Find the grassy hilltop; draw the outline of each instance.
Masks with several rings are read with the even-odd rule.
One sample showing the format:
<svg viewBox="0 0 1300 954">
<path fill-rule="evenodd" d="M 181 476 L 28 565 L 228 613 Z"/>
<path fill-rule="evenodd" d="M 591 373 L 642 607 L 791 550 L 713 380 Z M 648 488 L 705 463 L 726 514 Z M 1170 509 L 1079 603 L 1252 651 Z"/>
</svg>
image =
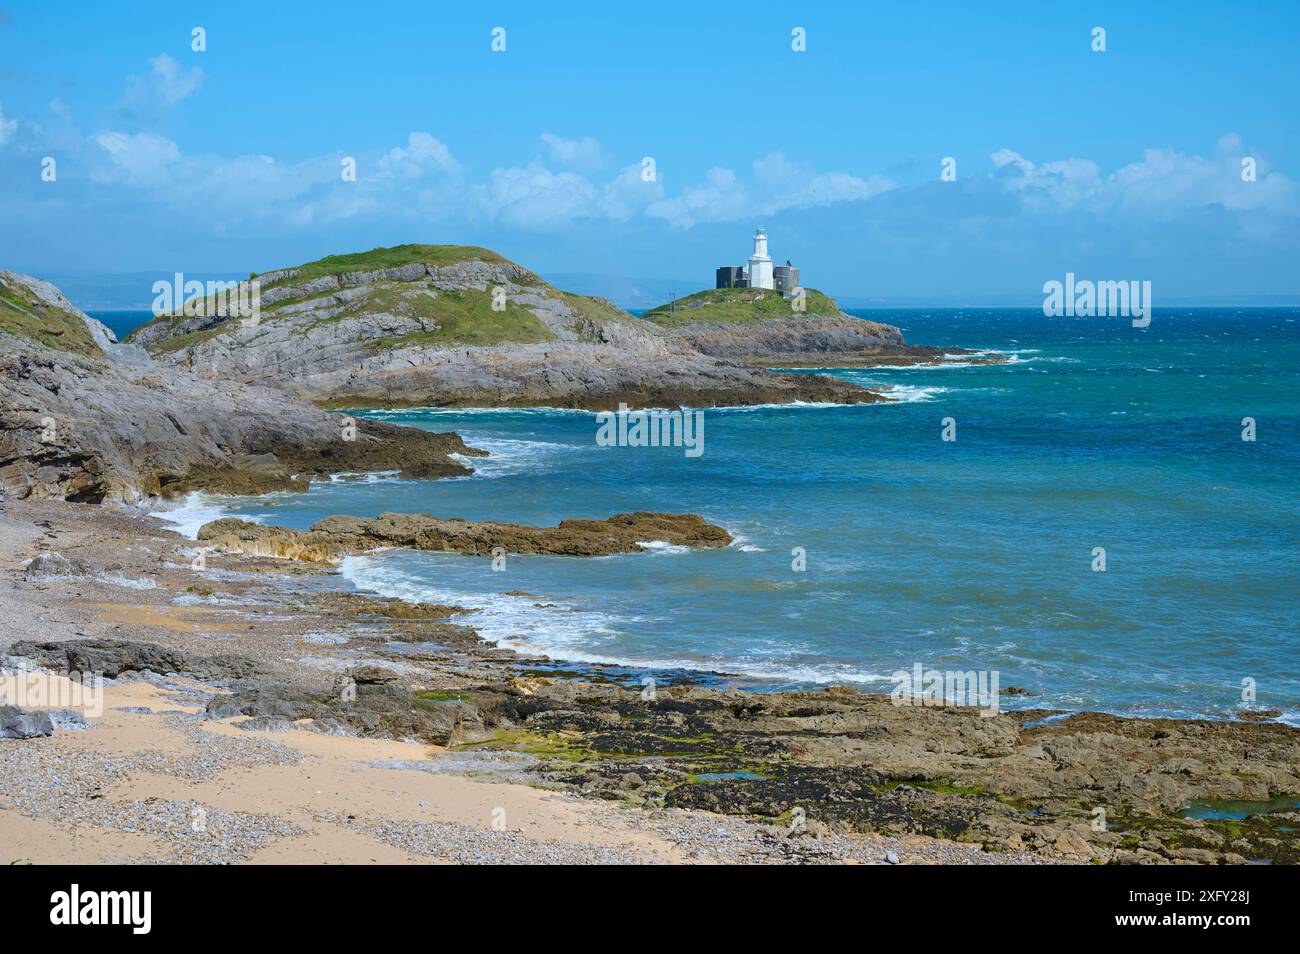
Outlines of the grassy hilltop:
<svg viewBox="0 0 1300 954">
<path fill-rule="evenodd" d="M 339 276 L 349 273 L 393 268 L 413 264 L 443 266 L 472 261 L 480 261 L 495 264 L 513 264 L 499 254 L 486 248 L 474 246 L 406 244 L 392 247 L 380 247 L 364 252 L 331 255 L 293 268 L 265 273 L 272 278 L 263 287 L 272 287 L 288 283 L 297 284 L 325 276 Z"/>
<path fill-rule="evenodd" d="M 645 313 L 644 318 L 664 326 L 678 327 L 699 322 L 758 322 L 774 319 L 783 319 L 813 316 L 838 316 L 841 312 L 833 300 L 816 289 L 805 289 L 805 309 L 801 312 L 795 311 L 791 301 L 784 300 L 779 292 L 769 289 L 739 288 L 725 288 L 704 290 L 656 307 Z"/>
<path fill-rule="evenodd" d="M 43 300 L 25 285 L 17 281 L 8 281 L 0 274 L 0 331 L 53 348 L 88 356 L 101 356 L 103 352 L 94 340 L 84 320 L 78 315 Z"/>
<path fill-rule="evenodd" d="M 590 335 L 603 322 L 629 319 L 629 315 L 606 301 L 562 292 L 493 250 L 472 246 L 408 244 L 363 252 L 332 255 L 304 264 L 257 274 L 263 297 L 261 322 L 292 318 L 307 330 L 369 315 L 383 315 L 406 320 L 407 328 L 394 335 L 367 336 L 364 344 L 371 353 L 408 345 L 443 347 L 542 343 L 558 337 L 536 310 L 509 299 L 502 310 L 493 309 L 491 281 L 433 277 L 420 271 L 419 266 L 435 269 L 487 266 L 508 277 L 513 285 L 566 308 L 576 316 L 577 333 Z M 195 347 L 231 329 L 238 319 L 201 319 L 178 313 L 161 316 L 133 333 L 133 338 L 160 355 Z M 413 267 L 414 274 L 377 275 L 377 273 Z M 207 306 L 205 313 L 211 316 L 215 309 Z"/>
</svg>

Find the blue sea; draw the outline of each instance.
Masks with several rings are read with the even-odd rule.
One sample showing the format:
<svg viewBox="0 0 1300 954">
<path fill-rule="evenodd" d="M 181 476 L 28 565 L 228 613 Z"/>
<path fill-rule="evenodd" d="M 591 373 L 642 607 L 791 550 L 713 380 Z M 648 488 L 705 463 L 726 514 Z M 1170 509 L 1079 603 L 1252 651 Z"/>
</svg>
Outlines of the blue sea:
<svg viewBox="0 0 1300 954">
<path fill-rule="evenodd" d="M 124 339 L 130 332 L 152 320 L 154 316 L 151 310 L 131 310 L 120 309 L 116 310 L 88 311 L 89 315 L 100 321 L 112 330 L 119 340 Z"/>
<path fill-rule="evenodd" d="M 1300 725 L 1300 642 L 1296 576 L 1300 553 L 1300 309 L 1167 309 L 1141 330 L 1125 319 L 1048 319 L 1037 309 L 870 310 L 857 315 L 900 325 L 911 342 L 1000 352 L 1008 363 L 835 371 L 848 380 L 891 390 L 891 404 L 706 409 L 704 455 L 690 458 L 679 449 L 598 447 L 593 414 L 549 409 L 365 411 L 366 416 L 434 430 L 454 430 L 491 454 L 469 478 L 430 482 L 376 478 L 318 483 L 307 493 L 241 500 L 191 501 L 178 520 L 224 511 L 303 529 L 327 514 L 395 511 L 540 524 L 642 509 L 700 513 L 734 533 L 737 543 L 721 551 L 658 547 L 648 553 L 604 558 L 509 557 L 500 573 L 486 559 L 396 550 L 347 559 L 340 571 L 357 586 L 383 594 L 476 607 L 468 621 L 503 645 L 560 659 L 738 674 L 760 688 L 845 683 L 888 692 L 897 669 L 997 671 L 1000 683 L 1030 690 L 1003 705 L 1103 710 L 1133 716 L 1224 717 L 1240 706 L 1244 679 L 1256 688 L 1256 707 L 1282 710 L 1284 720 Z M 1254 418 L 1257 439 L 1243 441 L 1243 418 Z M 955 422 L 956 441 L 941 440 L 945 417 Z M 795 571 L 796 547 L 806 554 L 806 570 Z"/>
</svg>

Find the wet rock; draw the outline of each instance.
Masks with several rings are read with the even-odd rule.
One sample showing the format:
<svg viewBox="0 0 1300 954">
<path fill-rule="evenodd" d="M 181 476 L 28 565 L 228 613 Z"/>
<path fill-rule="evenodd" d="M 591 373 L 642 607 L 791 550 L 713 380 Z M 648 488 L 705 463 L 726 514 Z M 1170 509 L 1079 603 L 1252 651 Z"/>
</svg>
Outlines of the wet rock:
<svg viewBox="0 0 1300 954">
<path fill-rule="evenodd" d="M 400 675 L 390 670 L 375 665 L 369 665 L 352 668 L 347 673 L 347 677 L 358 685 L 383 685 L 400 683 L 403 679 Z"/>
<path fill-rule="evenodd" d="M 240 680 L 262 673 L 262 667 L 247 657 L 227 655 L 202 656 L 165 648 L 154 644 L 121 640 L 79 640 L 40 642 L 29 640 L 13 642 L 8 651 L 10 655 L 26 658 L 45 668 L 88 675 L 97 673 L 108 678 L 115 678 L 125 672 L 153 672 L 162 675 L 174 673 L 202 680 Z"/>
<path fill-rule="evenodd" d="M 54 725 L 48 712 L 41 710 L 26 710 L 10 705 L 0 705 L 0 738 L 9 739 L 28 739 L 53 736 L 54 732 Z"/>
<path fill-rule="evenodd" d="M 26 567 L 24 577 L 28 582 L 62 578 L 86 578 L 95 576 L 95 569 L 86 561 L 77 557 L 69 558 L 59 553 L 38 554 Z"/>
<path fill-rule="evenodd" d="M 91 724 L 82 712 L 66 709 L 53 710 L 48 710 L 49 718 L 57 731 L 80 731 L 90 728 Z"/>
<path fill-rule="evenodd" d="M 1178 817 L 1187 802 L 1201 798 L 1268 799 L 1280 792 L 1300 792 L 1300 730 L 1279 724 L 1126 719 L 1090 712 L 1024 729 L 1020 712 L 982 718 L 976 709 L 897 707 L 886 697 L 842 688 L 813 692 L 753 693 L 666 684 L 648 701 L 633 688 L 561 680 L 526 694 L 511 692 L 501 699 L 505 719 L 538 735 L 536 771 L 552 782 L 580 787 L 609 798 L 629 795 L 620 787 L 629 757 L 654 756 L 654 774 L 639 771 L 647 786 L 635 796 L 676 807 L 775 820 L 801 807 L 808 819 L 840 829 L 937 836 L 1079 860 L 1099 858 L 1126 863 L 1167 863 L 1179 847 L 1286 862 L 1300 846 L 1285 813 L 1229 823 L 1201 822 Z M 1097 833 L 1077 822 L 1105 806 L 1110 830 Z"/>
<path fill-rule="evenodd" d="M 385 670 L 375 670 L 385 676 L 378 681 L 354 682 L 354 694 L 335 691 L 312 692 L 286 685 L 266 683 L 211 698 L 206 708 L 206 715 L 214 720 L 242 716 L 296 723 L 309 719 L 312 729 L 328 733 L 392 739 L 412 739 L 442 745 L 485 734 L 487 720 L 496 725 L 497 715 L 491 696 L 477 693 L 475 700 L 427 698 L 404 687 Z"/>
<path fill-rule="evenodd" d="M 1055 851 L 1060 854 L 1081 857 L 1090 857 L 1093 853 L 1093 849 L 1089 842 L 1075 831 L 1067 829 L 1058 833 L 1052 844 Z"/>
<path fill-rule="evenodd" d="M 239 729 L 247 731 L 286 732 L 296 727 L 290 720 L 270 716 L 256 716 L 236 723 Z"/>
<path fill-rule="evenodd" d="M 1211 850 L 1199 848 L 1184 848 L 1174 851 L 1173 857 L 1180 860 L 1191 861 L 1198 864 L 1216 864 L 1220 857 L 1218 853 Z"/>
<path fill-rule="evenodd" d="M 508 555 L 539 554 L 594 556 L 641 552 L 647 542 L 660 541 L 682 546 L 715 548 L 727 546 L 733 539 L 729 533 L 694 514 L 668 514 L 642 511 L 615 515 L 604 520 L 565 520 L 552 527 L 534 527 L 516 524 L 442 519 L 420 514 L 384 513 L 373 519 L 344 516 L 327 517 L 305 532 L 253 523 L 236 518 L 225 518 L 203 525 L 198 532 L 198 540 L 229 552 L 321 562 L 382 547 L 396 547 L 487 556 L 499 549 Z"/>
</svg>

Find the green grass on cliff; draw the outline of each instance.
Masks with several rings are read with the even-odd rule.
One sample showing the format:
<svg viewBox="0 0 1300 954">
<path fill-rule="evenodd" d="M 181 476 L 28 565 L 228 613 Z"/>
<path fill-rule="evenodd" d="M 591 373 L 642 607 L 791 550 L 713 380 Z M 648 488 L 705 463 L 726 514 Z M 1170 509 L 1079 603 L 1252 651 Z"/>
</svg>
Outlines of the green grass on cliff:
<svg viewBox="0 0 1300 954">
<path fill-rule="evenodd" d="M 164 354 L 182 350 L 196 346 L 218 335 L 227 328 L 228 323 L 221 323 L 205 329 L 171 337 L 161 339 L 151 344 L 148 349 L 155 354 Z"/>
<path fill-rule="evenodd" d="M 29 294 L 22 288 L 0 283 L 0 331 L 56 349 L 89 356 L 100 356 L 104 353 L 95 342 L 83 320 L 78 316 L 48 304 Z"/>
<path fill-rule="evenodd" d="M 382 280 L 368 286 L 344 308 L 313 320 L 318 325 L 369 314 L 383 313 L 427 319 L 427 329 L 365 342 L 367 349 L 377 353 L 396 347 L 418 345 L 441 347 L 542 343 L 557 337 L 531 309 L 510 301 L 502 312 L 491 309 L 491 291 L 471 289 L 439 290 L 427 277 L 410 281 Z M 322 276 L 393 268 L 418 262 L 437 267 L 472 261 L 514 266 L 507 258 L 483 247 L 410 244 L 358 253 L 334 255 L 288 270 L 295 274 L 273 279 L 262 287 L 296 287 Z M 572 294 L 551 287 L 535 274 L 523 270 L 511 280 L 528 287 L 529 292 L 564 303 L 575 314 L 569 325 L 580 341 L 602 341 L 602 327 L 613 321 L 633 321 L 633 316 L 602 299 Z M 161 337 L 147 346 L 156 354 L 180 351 L 216 337 L 232 327 L 228 321 L 181 335 L 173 327 L 170 337 Z M 262 321 L 278 320 L 304 303 L 337 295 L 334 289 L 289 297 L 263 306 Z M 159 316 L 136 332 L 162 324 L 164 328 L 184 319 L 180 314 Z"/>
<path fill-rule="evenodd" d="M 835 315 L 841 312 L 832 299 L 815 289 L 805 289 L 805 308 L 803 312 L 794 311 L 792 302 L 782 298 L 779 292 L 768 289 L 732 288 L 703 290 L 649 310 L 643 317 L 660 325 L 678 327 L 700 322 L 757 322 L 770 319 L 803 317 L 813 315 Z"/>
<path fill-rule="evenodd" d="M 418 263 L 436 266 L 443 266 L 472 261 L 481 261 L 492 264 L 511 264 L 506 258 L 488 249 L 473 246 L 407 244 L 388 248 L 376 248 L 366 252 L 333 255 L 296 267 L 296 274 L 271 281 L 267 287 L 288 284 L 299 284 L 324 276 L 391 268 Z"/>
<path fill-rule="evenodd" d="M 379 290 L 367 298 L 362 308 L 368 312 L 380 311 L 434 320 L 437 324 L 435 328 L 372 341 L 368 345 L 373 351 L 380 352 L 402 346 L 487 346 L 508 343 L 535 343 L 553 340 L 555 336 L 546 325 L 529 310 L 511 302 L 501 311 L 493 310 L 491 293 L 474 290 L 443 290 L 434 295 L 410 294 L 392 288 Z"/>
</svg>

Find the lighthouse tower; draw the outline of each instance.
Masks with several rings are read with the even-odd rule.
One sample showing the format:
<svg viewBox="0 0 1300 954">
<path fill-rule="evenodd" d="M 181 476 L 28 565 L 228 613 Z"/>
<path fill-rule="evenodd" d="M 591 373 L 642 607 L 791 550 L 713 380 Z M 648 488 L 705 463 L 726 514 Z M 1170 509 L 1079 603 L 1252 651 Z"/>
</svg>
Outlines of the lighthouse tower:
<svg viewBox="0 0 1300 954">
<path fill-rule="evenodd" d="M 767 253 L 767 238 L 765 229 L 760 227 L 756 231 L 754 237 L 754 253 L 748 260 L 749 270 L 749 287 L 754 288 L 773 289 L 774 285 L 772 260 Z"/>
</svg>

